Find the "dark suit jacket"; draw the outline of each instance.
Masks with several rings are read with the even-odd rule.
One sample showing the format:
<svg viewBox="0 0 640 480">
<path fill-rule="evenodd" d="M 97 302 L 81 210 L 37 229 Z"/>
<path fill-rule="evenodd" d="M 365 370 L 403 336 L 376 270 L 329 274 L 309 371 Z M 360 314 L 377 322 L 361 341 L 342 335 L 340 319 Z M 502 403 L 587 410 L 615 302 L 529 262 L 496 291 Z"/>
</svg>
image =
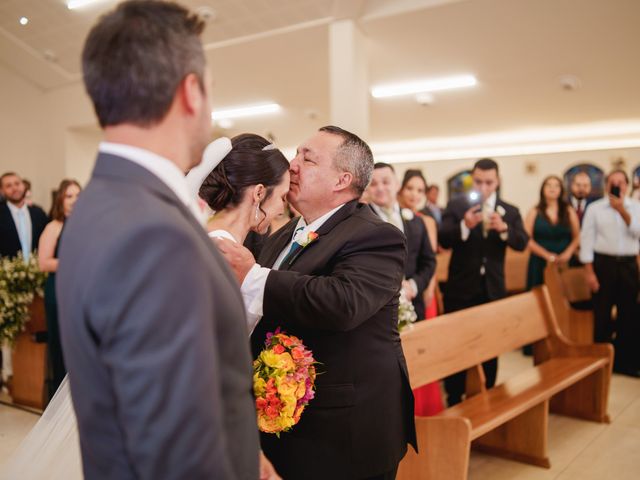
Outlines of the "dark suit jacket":
<svg viewBox="0 0 640 480">
<path fill-rule="evenodd" d="M 397 328 L 398 294 L 404 274 L 406 255 L 405 238 L 398 229 L 380 219 L 369 207 L 354 200 L 335 213 L 318 231 L 319 238 L 282 265 L 280 270 L 269 272 L 264 295 L 264 315 L 251 337 L 254 357 L 263 349 L 266 334 L 279 326 L 289 333 L 300 337 L 319 363 L 316 395 L 293 430 L 280 436 L 261 434 L 261 441 L 264 452 L 284 479 L 361 479 L 392 470 L 405 454 L 408 442 L 415 444 L 413 405 L 406 364 Z M 295 218 L 266 241 L 259 264 L 270 267 L 290 241 L 297 222 Z"/>
<path fill-rule="evenodd" d="M 0 205 L 0 257 L 14 257 L 22 250 L 16 226 L 6 201 L 3 201 Z M 49 220 L 45 212 L 39 207 L 34 205 L 28 208 L 30 214 L 32 225 L 32 251 L 37 249 L 40 237 Z"/>
<path fill-rule="evenodd" d="M 258 479 L 258 440 L 255 409 L 251 395 L 252 373 L 244 306 L 236 281 L 226 263 L 191 213 L 167 186 L 145 169 L 116 155 L 100 154 L 91 180 L 75 206 L 62 234 L 56 283 L 63 348 L 78 424 L 85 479 Z"/>
<path fill-rule="evenodd" d="M 436 258 L 430 243 L 424 222 L 417 214 L 410 221 L 402 217 L 404 233 L 407 240 L 407 250 L 408 254 L 405 269 L 405 278 L 415 280 L 418 290 L 418 292 L 412 303 L 413 303 L 418 319 L 425 319 L 425 306 L 423 298 L 423 293 L 431 280 L 435 272 L 436 264 Z M 372 212 L 377 213 L 373 208 Z"/>
<path fill-rule="evenodd" d="M 460 224 L 470 206 L 466 198 L 459 198 L 450 202 L 444 212 L 439 231 L 439 244 L 443 247 L 452 249 L 447 281 L 444 294 L 445 303 L 463 304 L 482 295 L 485 290 L 489 300 L 495 300 L 506 296 L 504 269 L 504 259 L 507 246 L 522 252 L 527 246 L 529 237 L 524 229 L 523 222 L 518 209 L 498 198 L 496 202 L 496 210 L 500 205 L 505 211 L 503 219 L 508 225 L 507 241 L 502 240 L 499 233 L 492 230 L 486 238 L 483 237 L 481 223 L 472 229 L 467 240 L 462 241 Z M 480 274 L 484 265 L 485 275 Z"/>
</svg>

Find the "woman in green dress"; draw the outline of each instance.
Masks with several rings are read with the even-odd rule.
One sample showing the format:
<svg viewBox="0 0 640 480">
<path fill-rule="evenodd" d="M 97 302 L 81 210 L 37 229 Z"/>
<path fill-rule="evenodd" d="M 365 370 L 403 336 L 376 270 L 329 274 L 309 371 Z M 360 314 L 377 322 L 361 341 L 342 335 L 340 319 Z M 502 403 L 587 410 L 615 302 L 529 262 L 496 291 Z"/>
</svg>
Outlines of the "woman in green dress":
<svg viewBox="0 0 640 480">
<path fill-rule="evenodd" d="M 47 383 L 48 397 L 47 402 L 52 398 L 66 374 L 66 369 L 64 363 L 60 338 L 55 289 L 55 275 L 58 265 L 57 253 L 60 238 L 65 221 L 70 214 L 81 190 L 79 183 L 74 180 L 63 180 L 56 193 L 50 216 L 52 220 L 45 228 L 39 240 L 38 253 L 39 266 L 42 271 L 49 272 L 44 289 L 44 298 L 47 327 L 47 350 L 48 368 Z"/>
<path fill-rule="evenodd" d="M 542 184 L 539 202 L 527 215 L 525 219 L 525 228 L 530 237 L 529 246 L 531 254 L 529 260 L 527 276 L 527 290 L 544 283 L 544 272 L 547 262 L 567 263 L 579 245 L 580 226 L 576 212 L 566 200 L 562 180 L 558 177 L 554 175 L 545 178 Z"/>
</svg>

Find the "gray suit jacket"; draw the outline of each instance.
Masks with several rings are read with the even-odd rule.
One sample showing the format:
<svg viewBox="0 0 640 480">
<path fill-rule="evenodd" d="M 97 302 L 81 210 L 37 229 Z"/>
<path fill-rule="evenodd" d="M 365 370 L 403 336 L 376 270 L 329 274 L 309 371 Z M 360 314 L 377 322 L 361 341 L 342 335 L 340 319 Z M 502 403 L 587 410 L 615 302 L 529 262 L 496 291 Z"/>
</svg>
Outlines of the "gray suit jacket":
<svg viewBox="0 0 640 480">
<path fill-rule="evenodd" d="M 85 479 L 258 479 L 258 437 L 251 388 L 252 370 L 243 302 L 234 276 L 195 218 L 166 185 L 142 167 L 117 156 L 100 154 L 90 182 L 80 197 L 66 225 L 61 242 L 57 287 L 62 342 L 78 423 Z"/>
</svg>

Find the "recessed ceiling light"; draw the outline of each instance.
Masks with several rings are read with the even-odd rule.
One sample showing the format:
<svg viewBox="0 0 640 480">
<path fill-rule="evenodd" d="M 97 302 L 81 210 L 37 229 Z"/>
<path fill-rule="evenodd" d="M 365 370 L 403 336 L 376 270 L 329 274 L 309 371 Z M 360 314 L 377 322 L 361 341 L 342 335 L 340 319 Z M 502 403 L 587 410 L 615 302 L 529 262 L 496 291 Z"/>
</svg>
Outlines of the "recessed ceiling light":
<svg viewBox="0 0 640 480">
<path fill-rule="evenodd" d="M 19 19 L 19 23 L 24 26 L 28 24 L 29 23 L 29 19 L 26 17 L 24 16 Z"/>
<path fill-rule="evenodd" d="M 374 98 L 380 98 L 396 96 L 409 95 L 428 92 L 432 92 L 453 89 L 469 87 L 477 85 L 477 79 L 471 74 L 462 75 L 405 83 L 379 86 L 371 88 L 371 93 Z"/>
<path fill-rule="evenodd" d="M 275 103 L 267 103 L 258 105 L 234 107 L 222 110 L 217 110 L 212 113 L 212 118 L 214 121 L 218 121 L 222 119 L 227 119 L 245 117 L 275 113 L 279 112 L 281 109 L 280 105 Z"/>
</svg>

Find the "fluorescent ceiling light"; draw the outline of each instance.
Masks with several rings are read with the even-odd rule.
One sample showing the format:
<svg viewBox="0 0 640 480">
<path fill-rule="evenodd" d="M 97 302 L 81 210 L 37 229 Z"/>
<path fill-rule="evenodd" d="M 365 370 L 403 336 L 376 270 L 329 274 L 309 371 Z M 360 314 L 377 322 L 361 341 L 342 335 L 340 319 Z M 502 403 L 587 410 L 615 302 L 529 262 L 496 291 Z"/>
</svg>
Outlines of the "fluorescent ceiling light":
<svg viewBox="0 0 640 480">
<path fill-rule="evenodd" d="M 106 0 L 68 0 L 67 3 L 67 8 L 71 10 L 84 7 L 92 4 L 94 3 L 103 2 Z"/>
<path fill-rule="evenodd" d="M 228 119 L 246 117 L 275 113 L 279 112 L 281 109 L 280 105 L 275 103 L 270 103 L 264 104 L 250 106 L 236 107 L 221 110 L 217 110 L 212 113 L 212 118 L 214 121 L 218 121 L 222 119 Z"/>
<path fill-rule="evenodd" d="M 492 156 L 512 156 L 577 151 L 583 151 L 640 147 L 640 121 L 601 122 L 543 129 L 499 132 L 476 135 L 452 137 L 430 138 L 374 144 L 370 145 L 378 162 L 398 163 L 458 159 Z"/>
<path fill-rule="evenodd" d="M 408 83 L 378 86 L 371 89 L 371 93 L 374 98 L 382 98 L 395 96 L 408 95 L 427 92 L 432 92 L 453 89 L 469 87 L 477 85 L 477 79 L 472 75 L 467 74 L 428 80 Z"/>
</svg>

